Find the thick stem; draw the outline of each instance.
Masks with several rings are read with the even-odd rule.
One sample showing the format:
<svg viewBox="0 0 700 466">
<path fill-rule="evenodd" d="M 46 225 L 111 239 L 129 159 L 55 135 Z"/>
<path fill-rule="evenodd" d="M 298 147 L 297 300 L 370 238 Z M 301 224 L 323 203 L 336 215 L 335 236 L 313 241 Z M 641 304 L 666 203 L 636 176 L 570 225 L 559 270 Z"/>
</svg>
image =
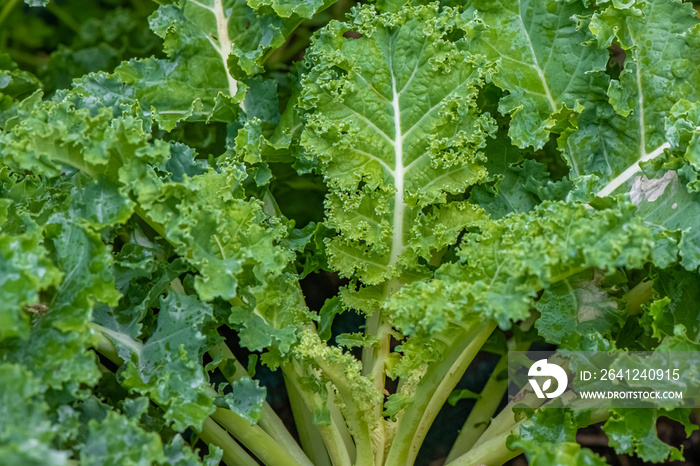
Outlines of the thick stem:
<svg viewBox="0 0 700 466">
<path fill-rule="evenodd" d="M 376 338 L 376 344 L 363 348 L 362 357 L 363 374 L 370 377 L 376 389 L 381 393 L 385 393 L 386 379 L 386 365 L 390 355 L 390 347 L 392 326 L 381 309 L 374 309 L 372 315 L 368 317 L 365 328 L 365 335 Z M 387 437 L 383 422 L 372 436 L 374 442 L 375 464 L 379 466 L 383 464 Z M 385 286 L 384 300 L 387 301 L 392 294 L 400 289 L 403 285 L 398 279 L 392 279 Z M 379 420 L 383 419 L 383 401 L 374 406 L 374 417 Z"/>
<path fill-rule="evenodd" d="M 293 416 L 297 429 L 303 450 L 315 466 L 330 466 L 333 464 L 325 446 L 325 442 L 321 433 L 315 424 L 313 424 L 313 416 L 311 411 L 305 404 L 301 396 L 292 384 L 291 385 L 285 376 L 285 384 Z"/>
<path fill-rule="evenodd" d="M 507 353 L 500 357 L 481 393 L 486 395 L 479 398 L 472 409 L 451 450 L 446 461 L 449 462 L 466 453 L 478 443 L 484 433 L 492 423 L 492 418 L 506 392 L 509 383 L 507 374 L 508 358 Z M 526 351 L 530 346 L 530 341 L 522 341 L 514 337 L 507 343 L 507 351 Z M 521 330 L 525 333 L 530 330 L 539 317 L 539 313 L 533 310 L 528 318 L 518 324 Z"/>
<path fill-rule="evenodd" d="M 450 336 L 451 344 L 448 348 L 442 361 L 432 363 L 416 389 L 413 400 L 399 420 L 399 427 L 388 454 L 386 464 L 390 466 L 401 466 L 413 464 L 427 432 L 433 421 L 471 362 L 497 325 L 490 322 L 485 325 L 481 323 L 476 324 L 473 328 L 452 331 Z"/>
<path fill-rule="evenodd" d="M 349 466 L 353 463 L 338 426 L 331 420 L 331 425 L 318 425 L 311 423 L 311 425 L 315 427 L 322 438 L 331 461 L 334 466 Z M 299 377 L 296 371 L 287 366 L 282 367 L 288 389 L 288 391 L 297 393 L 310 413 L 314 408 L 315 404 L 315 394 L 305 389 L 301 386 Z"/>
<path fill-rule="evenodd" d="M 212 443 L 222 449 L 224 461 L 228 466 L 249 466 L 258 465 L 257 461 L 253 460 L 230 436 L 208 416 L 203 423 L 203 430 L 200 437 L 207 443 Z M 97 352 L 105 357 L 117 366 L 121 366 L 124 362 L 122 358 L 118 355 L 118 350 L 104 331 L 105 328 L 93 323 L 91 326 L 101 338 L 94 347 Z M 130 346 L 136 346 L 137 342 L 133 342 Z M 252 462 L 248 462 L 246 458 L 251 458 Z"/>
<path fill-rule="evenodd" d="M 258 425 L 251 425 L 250 422 L 233 412 L 222 408 L 218 408 L 211 417 L 229 432 L 267 466 L 301 466 L 302 464 L 288 454 L 284 448 L 283 448 Z"/>
<path fill-rule="evenodd" d="M 288 453 L 292 457 L 301 464 L 308 466 L 313 466 L 316 462 L 311 462 L 294 438 L 289 432 L 283 422 L 277 415 L 269 404 L 266 401 L 263 405 L 261 418 L 258 424 L 263 430 L 277 441 Z M 235 370 L 232 376 L 226 378 L 229 383 L 244 377 L 249 377 L 248 372 L 238 360 L 230 349 L 224 342 L 213 348 L 209 352 L 213 359 L 222 358 L 222 364 L 226 361 L 230 361 L 234 363 Z"/>
<path fill-rule="evenodd" d="M 446 466 L 499 466 L 522 453 L 520 449 L 512 450 L 508 449 L 506 445 L 507 440 L 510 435 L 517 435 L 520 427 L 523 421 L 507 430 L 497 435 L 452 461 L 447 463 Z"/>
<path fill-rule="evenodd" d="M 315 357 L 314 361 L 328 379 L 332 382 L 346 406 L 346 413 L 347 421 L 351 428 L 350 432 L 355 440 L 356 448 L 356 457 L 355 466 L 374 466 L 375 462 L 374 457 L 373 444 L 369 426 L 365 421 L 363 409 L 355 400 L 355 395 L 348 385 L 346 377 L 342 369 L 332 366 L 325 360 L 321 357 Z"/>
<path fill-rule="evenodd" d="M 446 460 L 447 463 L 468 452 L 487 428 L 507 389 L 508 383 L 508 376 L 503 374 L 507 367 L 507 358 L 504 354 L 500 358 L 486 384 L 485 384 L 480 397 L 475 403 L 454 444 Z"/>
<path fill-rule="evenodd" d="M 509 402 L 503 410 L 495 417 L 491 421 L 491 422 L 483 433 L 478 439 L 472 448 L 476 448 L 490 439 L 501 434 L 509 429 L 516 424 L 514 408 L 517 404 L 523 403 L 531 407 L 536 407 L 543 402 L 538 399 L 534 393 L 529 393 L 519 400 Z"/>
<path fill-rule="evenodd" d="M 204 420 L 202 431 L 199 436 L 205 443 L 219 446 L 223 451 L 222 461 L 228 466 L 258 466 L 258 462 L 254 459 L 222 428 L 210 418 Z"/>
<path fill-rule="evenodd" d="M 327 406 L 331 415 L 331 419 L 333 424 L 339 427 L 338 431 L 353 462 L 357 459 L 357 453 L 356 446 L 350 432 L 345 418 L 339 407 L 339 403 L 335 400 L 336 394 L 332 391 L 332 387 L 328 383 L 329 395 Z"/>
</svg>

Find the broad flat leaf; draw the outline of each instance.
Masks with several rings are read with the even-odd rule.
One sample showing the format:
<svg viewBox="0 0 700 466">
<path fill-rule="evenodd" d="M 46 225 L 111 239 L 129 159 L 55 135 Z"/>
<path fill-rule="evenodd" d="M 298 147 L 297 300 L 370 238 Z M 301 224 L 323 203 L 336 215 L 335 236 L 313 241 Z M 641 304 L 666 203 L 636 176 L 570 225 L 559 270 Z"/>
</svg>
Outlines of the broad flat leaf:
<svg viewBox="0 0 700 466">
<path fill-rule="evenodd" d="M 696 100 L 700 95 L 700 68 L 697 64 L 699 58 L 697 17 L 692 5 L 675 0 L 651 0 L 636 2 L 632 5 L 614 2 L 596 12 L 589 26 L 601 48 L 608 48 L 613 41 L 625 50 L 624 69 L 618 79 L 611 80 L 607 94 L 594 97 L 578 121 L 579 129 L 559 143 L 570 148 L 565 153 L 575 175 L 595 172 L 608 181 L 635 164 L 662 149 L 665 142 L 664 120 L 675 103 L 682 99 Z M 610 105 L 604 102 L 609 99 Z"/>
<path fill-rule="evenodd" d="M 147 113 L 153 112 L 155 118 L 165 130 L 172 130 L 178 121 L 234 121 L 237 113 L 246 88 L 241 79 L 244 75 L 260 73 L 264 51 L 280 46 L 284 41 L 285 22 L 277 15 L 254 11 L 245 0 L 181 0 L 172 4 L 161 6 L 150 19 L 151 29 L 164 39 L 164 49 L 169 58 L 134 60 L 122 64 L 115 72 L 126 83 L 134 86 L 136 96 Z"/>
<path fill-rule="evenodd" d="M 499 60 L 498 72 L 493 77 L 494 83 L 510 94 L 500 99 L 499 110 L 503 113 L 512 114 L 512 119 L 509 134 L 514 144 L 520 147 L 532 146 L 537 150 L 545 144 L 561 110 L 576 110 L 588 99 L 592 89 L 598 88 L 602 89 L 606 81 L 594 71 L 602 71 L 608 59 L 608 52 L 583 43 L 592 39 L 592 34 L 575 22 L 577 16 L 585 16 L 591 12 L 581 1 L 564 2 L 549 0 L 542 1 L 520 0 L 474 0 L 472 4 L 474 17 L 483 21 L 483 26 L 475 28 L 474 38 L 469 41 L 469 48 L 494 60 Z"/>
<path fill-rule="evenodd" d="M 312 70 L 304 79 L 300 103 L 310 111 L 301 141 L 310 156 L 319 157 L 330 191 L 326 203 L 329 225 L 340 233 L 328 245 L 329 264 L 346 276 L 355 274 L 366 283 L 375 284 L 396 275 L 399 263 L 414 268 L 418 258 L 407 250 L 424 239 L 411 229 L 414 223 L 423 223 L 420 232 L 436 228 L 442 221 L 441 209 L 461 217 L 459 223 L 463 226 L 483 217 L 478 209 L 466 208 L 459 212 L 448 206 L 434 209 L 420 220 L 421 210 L 432 204 L 445 203 L 447 193 L 457 194 L 486 176 L 478 150 L 484 147 L 486 134 L 495 129 L 487 115 L 478 116 L 474 104 L 476 93 L 489 66 L 483 59 L 470 55 L 448 40 L 441 21 L 449 21 L 455 11 L 441 12 L 438 6 L 407 7 L 399 13 L 376 15 L 371 6 L 357 9 L 355 24 L 331 23 L 316 39 L 306 58 Z M 451 229 L 433 246 L 438 249 L 456 239 L 460 229 Z M 359 30 L 363 36 L 357 39 L 346 38 L 343 34 L 350 29 Z M 434 22 L 423 18 L 438 17 Z"/>
<path fill-rule="evenodd" d="M 537 302 L 536 307 L 541 314 L 534 325 L 547 342 L 557 344 L 564 348 L 581 351 L 605 350 L 609 348 L 610 331 L 622 323 L 623 316 L 615 299 L 611 297 L 601 283 L 603 278 L 600 271 L 591 269 L 569 278 L 564 279 L 548 288 Z"/>
<path fill-rule="evenodd" d="M 634 202 L 638 203 L 639 216 L 644 219 L 645 223 L 659 232 L 659 235 L 666 235 L 667 240 L 673 244 L 673 263 L 679 255 L 681 265 L 687 269 L 693 271 L 700 269 L 700 230 L 697 226 L 697 220 L 700 215 L 700 193 L 695 192 L 690 193 L 685 185 L 681 183 L 676 171 L 668 171 L 660 178 L 650 180 L 645 177 L 638 177 L 633 184 L 630 195 Z M 671 239 L 674 233 L 679 233 L 680 240 Z M 659 241 L 664 238 L 660 236 Z"/>
</svg>

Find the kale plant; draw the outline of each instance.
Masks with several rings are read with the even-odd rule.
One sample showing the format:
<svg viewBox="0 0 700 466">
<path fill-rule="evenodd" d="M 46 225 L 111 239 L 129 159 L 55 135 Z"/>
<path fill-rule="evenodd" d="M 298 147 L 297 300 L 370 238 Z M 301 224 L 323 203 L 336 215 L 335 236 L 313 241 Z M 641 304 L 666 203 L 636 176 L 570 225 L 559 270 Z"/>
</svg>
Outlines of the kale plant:
<svg viewBox="0 0 700 466">
<path fill-rule="evenodd" d="M 439 413 L 458 403 L 474 405 L 452 430 L 453 445 L 441 454 L 449 466 L 500 465 L 523 452 L 531 465 L 604 465 L 606 460 L 576 442 L 577 429 L 600 422 L 616 452 L 658 463 L 682 458 L 683 451 L 657 438 L 657 419 L 667 417 L 694 431 L 689 409 L 523 409 L 515 399 L 502 403 L 508 382 L 504 375 L 508 351 L 548 346 L 568 350 L 700 351 L 700 25 L 692 4 L 678 0 L 382 0 L 354 3 L 348 0 L 42 0 L 4 0 L 0 10 L 0 462 L 5 465 L 136 465 L 401 466 L 426 463 L 436 442 L 424 442 Z M 273 409 L 271 374 L 278 374 L 287 410 Z M 473 385 L 484 360 L 491 375 Z"/>
</svg>

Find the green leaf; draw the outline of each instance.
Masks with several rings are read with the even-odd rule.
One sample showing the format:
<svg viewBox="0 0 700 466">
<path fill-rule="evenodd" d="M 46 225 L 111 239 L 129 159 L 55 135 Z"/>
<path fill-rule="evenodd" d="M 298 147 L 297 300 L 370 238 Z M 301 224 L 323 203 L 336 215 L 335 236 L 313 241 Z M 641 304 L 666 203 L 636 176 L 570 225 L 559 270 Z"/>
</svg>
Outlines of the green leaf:
<svg viewBox="0 0 700 466">
<path fill-rule="evenodd" d="M 610 80 L 607 95 L 591 96 L 591 102 L 578 120 L 578 129 L 559 143 L 570 148 L 565 153 L 575 175 L 595 173 L 608 181 L 639 162 L 657 154 L 665 148 L 667 140 L 664 129 L 664 121 L 674 104 L 683 98 L 694 101 L 700 97 L 700 88 L 696 84 L 700 75 L 700 67 L 696 66 L 698 53 L 696 45 L 698 33 L 696 12 L 690 4 L 675 0 L 651 0 L 637 2 L 632 6 L 619 2 L 600 9 L 594 15 L 589 25 L 601 48 L 608 48 L 613 40 L 625 50 L 624 68 L 618 79 Z"/>
<path fill-rule="evenodd" d="M 98 235 L 83 226 L 76 225 L 67 213 L 58 213 L 49 218 L 45 232 L 46 241 L 57 267 L 63 272 L 63 279 L 49 303 L 46 319 L 55 327 L 63 331 L 80 330 L 85 328 L 86 323 L 90 322 L 92 309 L 97 302 L 116 305 L 120 296 L 115 288 L 111 252 L 110 248 L 104 244 Z"/>
<path fill-rule="evenodd" d="M 583 449 L 576 441 L 576 433 L 579 427 L 587 424 L 588 414 L 584 412 L 575 415 L 564 409 L 544 409 L 539 411 L 521 426 L 516 436 L 510 436 L 507 444 L 510 449 L 523 448 L 529 464 L 535 466 L 563 465 L 582 466 L 603 466 L 607 464 L 604 459 L 587 449 Z"/>
<path fill-rule="evenodd" d="M 673 244 L 672 248 L 673 254 L 668 262 L 675 262 L 680 256 L 680 264 L 688 270 L 695 271 L 700 270 L 700 232 L 693 220 L 700 214 L 700 193 L 688 192 L 688 188 L 680 182 L 678 175 L 675 171 L 667 171 L 662 178 L 649 179 L 645 176 L 636 178 L 630 192 L 631 199 L 638 204 L 638 213 L 645 223 L 655 230 L 660 241 L 667 241 Z M 664 260 L 660 265 L 666 265 Z M 677 235 L 680 239 L 676 240 Z"/>
<path fill-rule="evenodd" d="M 324 0 L 248 0 L 248 4 L 253 8 L 258 9 L 262 6 L 270 6 L 279 17 L 287 18 L 295 14 L 304 18 L 311 18 L 316 11 L 324 5 Z"/>
<path fill-rule="evenodd" d="M 133 419 L 129 419 L 110 410 L 104 420 L 98 421 L 94 419 L 89 421 L 86 442 L 80 447 L 80 464 L 88 466 L 98 465 L 111 466 L 117 466 L 127 464 L 146 466 L 154 463 L 162 464 L 165 460 L 162 450 L 161 438 L 155 433 L 146 432 L 139 427 Z"/>
<path fill-rule="evenodd" d="M 167 160 L 170 152 L 169 144 L 161 140 L 150 142 L 150 134 L 144 131 L 144 121 L 120 113 L 128 100 L 116 94 L 120 89 L 114 82 L 98 76 L 86 80 L 72 92 L 58 94 L 55 101 L 41 101 L 41 95 L 37 93 L 26 99 L 20 104 L 16 123 L 0 136 L 0 147 L 5 163 L 12 167 L 52 177 L 60 175 L 64 170 L 70 173 L 76 169 L 96 180 L 101 176 L 120 187 L 127 186 L 136 186 L 143 195 L 153 195 L 160 184 L 149 164 L 157 165 Z M 115 95 L 102 95 L 96 99 L 91 92 L 95 91 L 104 83 Z M 117 218 L 122 218 L 124 208 L 129 206 L 128 201 L 122 201 L 123 205 Z"/>
<path fill-rule="evenodd" d="M 246 74 L 255 74 L 261 72 L 264 54 L 268 49 L 279 47 L 284 42 L 285 22 L 275 14 L 257 13 L 243 0 L 182 0 L 175 3 L 161 6 L 150 19 L 151 29 L 164 40 L 164 48 L 169 59 L 147 59 L 126 61 L 115 72 L 126 83 L 134 86 L 136 96 L 147 114 L 153 112 L 154 117 L 165 130 L 171 131 L 180 120 L 201 121 L 235 121 L 239 104 L 248 110 L 242 102 L 246 88 L 241 79 Z"/>
<path fill-rule="evenodd" d="M 613 409 L 608 421 L 603 425 L 603 429 L 608 437 L 610 445 L 614 447 L 617 453 L 624 454 L 635 454 L 644 461 L 659 462 L 666 460 L 673 461 L 684 461 L 680 450 L 667 444 L 658 438 L 656 427 L 657 419 L 662 416 L 668 417 L 683 424 L 687 435 L 698 428 L 689 419 L 690 409 L 680 409 L 667 411 L 659 409 Z"/>
<path fill-rule="evenodd" d="M 509 215 L 497 221 L 486 221 L 480 224 L 478 231 L 466 234 L 460 243 L 459 262 L 446 262 L 436 271 L 434 280 L 418 281 L 407 286 L 389 300 L 387 306 L 395 326 L 404 333 L 410 334 L 420 330 L 430 332 L 446 330 L 451 322 L 464 322 L 476 312 L 478 316 L 494 317 L 502 328 L 509 328 L 511 320 L 520 320 L 528 316 L 537 292 L 586 269 L 596 267 L 610 274 L 618 267 L 641 267 L 650 257 L 652 250 L 652 232 L 636 217 L 634 205 L 621 203 L 611 208 L 596 210 L 580 204 L 554 203 L 547 200 L 527 214 Z"/>
<path fill-rule="evenodd" d="M 61 5 L 61 9 L 50 7 L 53 12 L 63 12 L 63 18 L 70 15 L 79 26 L 78 32 L 69 43 L 60 45 L 48 58 L 48 62 L 40 72 L 48 90 L 70 88 L 73 80 L 93 72 L 110 72 L 124 60 L 147 57 L 160 54 L 161 42 L 148 28 L 147 18 L 157 6 L 155 2 L 144 3 L 138 8 L 126 8 L 122 4 L 115 8 L 99 3 L 69 1 Z"/>
<path fill-rule="evenodd" d="M 201 460 L 197 451 L 193 451 L 180 435 L 176 435 L 170 444 L 164 445 L 163 452 L 166 458 L 165 463 L 170 466 L 198 466 L 204 464 L 204 466 L 219 466 L 223 454 L 222 450 L 214 445 L 209 445 L 209 453 Z"/>
<path fill-rule="evenodd" d="M 150 396 L 152 400 L 165 408 L 165 420 L 173 423 L 176 430 L 182 431 L 189 426 L 193 426 L 200 430 L 203 420 L 214 411 L 214 401 L 210 394 L 208 377 L 202 365 L 203 354 L 208 350 L 209 337 L 205 333 L 205 327 L 213 318 L 212 307 L 191 296 L 181 295 L 171 292 L 165 298 L 161 298 L 157 326 L 148 340 L 142 343 L 118 332 L 106 331 L 105 334 L 114 342 L 115 346 L 128 350 L 131 356 L 125 367 L 120 371 L 125 386 Z"/>
<path fill-rule="evenodd" d="M 522 165 L 514 165 L 505 169 L 502 175 L 497 177 L 497 181 L 492 185 L 480 185 L 471 190 L 470 201 L 482 207 L 493 218 L 501 218 L 510 213 L 522 213 L 530 211 L 544 199 L 553 200 L 546 189 L 566 187 L 563 182 L 558 185 L 551 181 L 544 165 L 532 160 L 525 160 Z"/>
<path fill-rule="evenodd" d="M 446 202 L 447 194 L 458 194 L 486 176 L 479 150 L 484 147 L 486 135 L 494 129 L 488 115 L 478 115 L 474 106 L 476 93 L 490 65 L 481 58 L 470 55 L 449 40 L 443 23 L 456 19 L 452 10 L 441 12 L 437 6 L 408 7 L 396 14 L 376 14 L 371 6 L 355 10 L 355 24 L 332 23 L 319 34 L 306 57 L 311 70 L 304 80 L 300 103 L 310 111 L 301 142 L 310 155 L 319 157 L 330 191 L 326 203 L 329 226 L 340 232 L 328 245 L 329 263 L 344 276 L 356 275 L 370 285 L 395 276 L 400 265 L 414 269 L 418 258 L 408 251 L 412 248 L 428 256 L 426 249 L 439 249 L 455 240 L 461 228 L 450 228 L 424 248 L 422 232 L 440 227 L 444 211 L 456 217 L 445 222 L 466 225 L 480 217 L 478 209 L 445 206 L 431 211 L 425 207 Z M 342 34 L 351 29 L 359 30 L 363 36 L 357 39 L 347 38 Z M 422 225 L 416 231 L 412 227 L 415 223 Z M 421 209 L 431 212 L 424 216 Z"/>
<path fill-rule="evenodd" d="M 547 342 L 557 344 L 564 348 L 589 351 L 610 349 L 611 330 L 621 325 L 624 317 L 615 300 L 602 285 L 603 276 L 599 270 L 591 269 L 577 275 L 564 279 L 545 290 L 536 307 L 541 314 L 535 325 L 539 333 Z"/>
<path fill-rule="evenodd" d="M 230 410 L 247 420 L 252 424 L 256 424 L 260 420 L 266 395 L 266 389 L 259 386 L 259 381 L 251 379 L 250 377 L 244 377 L 231 383 L 232 392 L 224 397 L 222 401 Z"/>
<path fill-rule="evenodd" d="M 687 338 L 691 341 L 700 342 L 700 321 L 697 308 L 686 304 L 697 302 L 700 298 L 700 281 L 697 275 L 677 268 L 666 270 L 660 270 L 655 273 L 654 288 L 656 300 L 649 306 L 649 315 L 654 337 L 660 340 L 667 336 L 674 336 L 678 325 L 685 329 Z"/>
<path fill-rule="evenodd" d="M 39 80 L 32 74 L 19 69 L 16 63 L 5 53 L 0 53 L 0 128 L 2 128 L 11 117 L 15 115 L 17 102 L 27 97 L 42 86 Z"/>
<path fill-rule="evenodd" d="M 34 378 L 30 372 L 18 365 L 4 363 L 0 363 L 0 457 L 8 464 L 19 464 L 31 466 L 40 466 L 48 463 L 57 466 L 67 465 L 70 452 L 55 449 L 52 442 L 56 434 L 56 426 L 52 425 L 49 419 L 47 404 L 40 398 L 41 391 L 39 381 Z"/>
<path fill-rule="evenodd" d="M 48 258 L 48 253 L 44 247 L 40 229 L 35 225 L 29 224 L 29 231 L 20 235 L 11 235 L 0 231 L 0 341 L 10 337 L 17 337 L 28 338 L 30 330 L 28 312 L 42 313 L 46 311 L 46 304 L 40 301 L 39 292 L 59 284 L 61 280 L 61 273 Z M 8 199 L 0 199 L 0 227 L 12 202 Z"/>
<path fill-rule="evenodd" d="M 576 17 L 584 17 L 592 12 L 579 1 L 565 2 L 550 1 L 506 0 L 493 1 L 478 0 L 471 2 L 475 10 L 474 17 L 484 25 L 475 25 L 469 45 L 471 50 L 476 50 L 493 60 L 499 60 L 498 72 L 493 76 L 493 82 L 509 94 L 502 98 L 499 104 L 499 112 L 513 116 L 508 135 L 518 147 L 532 146 L 538 150 L 548 140 L 550 132 L 560 117 L 560 111 L 579 111 L 593 89 L 601 88 L 601 74 L 595 72 L 604 70 L 608 57 L 607 52 L 585 44 L 593 37 L 582 24 L 577 24 Z"/>
<path fill-rule="evenodd" d="M 15 339 L 5 341 L 0 349 L 0 360 L 20 364 L 31 370 L 34 377 L 41 383 L 42 389 L 48 388 L 63 390 L 68 393 L 74 393 L 85 386 L 94 386 L 98 381 L 100 375 L 97 366 L 97 357 L 91 349 L 96 343 L 95 334 L 85 327 L 79 331 L 62 332 L 51 325 L 46 315 L 39 325 L 34 326 L 27 340 Z"/>
</svg>

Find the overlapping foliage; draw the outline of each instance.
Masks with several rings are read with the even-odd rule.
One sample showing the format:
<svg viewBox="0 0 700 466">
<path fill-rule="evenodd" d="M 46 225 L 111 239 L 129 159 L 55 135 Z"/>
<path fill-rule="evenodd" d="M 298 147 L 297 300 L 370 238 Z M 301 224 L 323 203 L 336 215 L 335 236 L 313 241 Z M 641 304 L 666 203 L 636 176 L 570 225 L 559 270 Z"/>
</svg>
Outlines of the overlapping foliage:
<svg viewBox="0 0 700 466">
<path fill-rule="evenodd" d="M 606 464 L 602 458 L 575 442 L 577 429 L 601 421 L 615 451 L 655 462 L 681 458 L 682 451 L 657 439 L 655 422 L 663 415 L 696 430 L 687 410 L 520 410 L 514 401 L 498 410 L 506 388 L 502 375 L 505 351 L 547 342 L 565 349 L 698 350 L 700 343 L 697 303 L 700 265 L 700 25 L 692 4 L 678 0 L 519 0 L 335 2 L 331 0 L 175 0 L 150 4 L 104 0 L 7 1 L 0 8 L 0 462 L 5 464 L 196 465 L 409 465 L 428 461 L 423 441 L 447 400 L 476 399 L 450 451 L 442 454 L 450 465 L 501 464 L 523 452 L 532 465 Z M 294 419 L 281 419 L 268 403 L 266 388 L 255 375 L 257 356 L 267 367 L 281 372 Z M 471 363 L 481 350 L 501 358 L 480 394 L 455 389 L 475 373 Z M 333 273 L 342 287 L 317 292 L 326 303 L 312 310 L 310 285 Z M 346 317 L 361 316 L 361 327 Z"/>
</svg>

